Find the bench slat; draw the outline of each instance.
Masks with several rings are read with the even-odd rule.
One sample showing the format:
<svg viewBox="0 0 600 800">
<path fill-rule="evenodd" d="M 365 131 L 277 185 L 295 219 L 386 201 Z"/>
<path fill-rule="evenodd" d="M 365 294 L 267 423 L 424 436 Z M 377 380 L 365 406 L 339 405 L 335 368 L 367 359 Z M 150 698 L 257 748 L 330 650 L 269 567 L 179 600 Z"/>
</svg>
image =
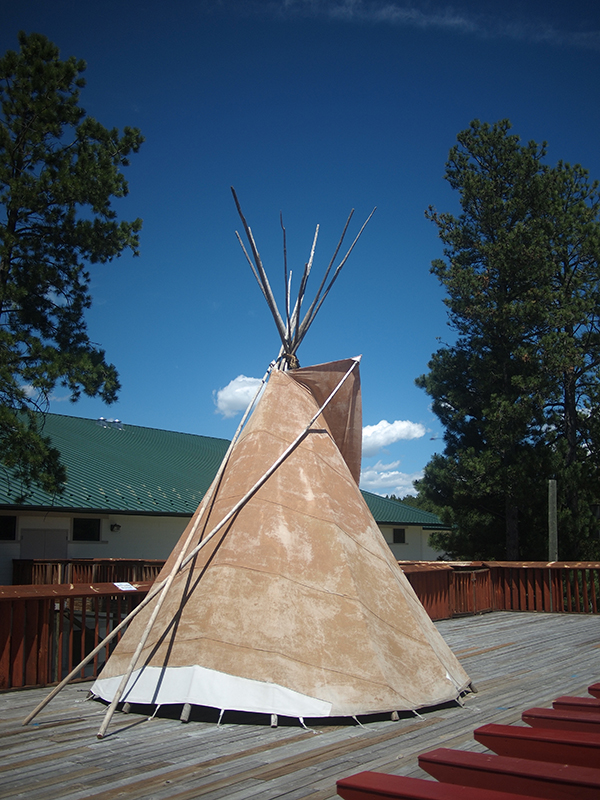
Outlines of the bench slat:
<svg viewBox="0 0 600 800">
<path fill-rule="evenodd" d="M 419 766 L 438 780 L 450 783 L 532 795 L 550 800 L 597 800 L 600 796 L 600 769 L 535 761 L 522 758 L 511 758 L 497 755 L 440 748 L 419 756 Z"/>
<path fill-rule="evenodd" d="M 531 800 L 531 796 L 470 787 L 460 786 L 433 781 L 366 771 L 337 781 L 337 794 L 344 800 L 382 800 L 386 798 L 401 800 Z"/>
<path fill-rule="evenodd" d="M 539 727 L 595 733 L 600 733 L 600 714 L 595 714 L 591 712 L 587 712 L 542 708 L 532 708 L 522 712 L 522 720 L 527 724 L 534 727 Z"/>
<path fill-rule="evenodd" d="M 552 707 L 558 710 L 588 712 L 600 714 L 600 698 L 590 697 L 580 697 L 562 696 L 555 699 L 552 704 Z"/>
<path fill-rule="evenodd" d="M 595 683 L 589 686 L 588 689 L 588 693 L 597 698 L 600 698 L 600 681 L 599 683 Z"/>
<path fill-rule="evenodd" d="M 495 724 L 491 723 L 474 730 L 474 739 L 495 753 L 503 756 L 527 758 L 532 760 L 545 761 L 597 768 L 600 764 L 600 733 L 594 734 L 537 727 L 529 727 Z"/>
</svg>

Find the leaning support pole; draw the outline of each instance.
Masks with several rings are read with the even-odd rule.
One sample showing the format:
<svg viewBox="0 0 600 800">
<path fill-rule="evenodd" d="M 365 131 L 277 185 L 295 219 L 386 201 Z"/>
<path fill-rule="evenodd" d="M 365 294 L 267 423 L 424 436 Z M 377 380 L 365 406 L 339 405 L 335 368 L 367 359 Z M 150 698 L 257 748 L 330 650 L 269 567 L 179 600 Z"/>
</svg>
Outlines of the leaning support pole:
<svg viewBox="0 0 600 800">
<path fill-rule="evenodd" d="M 196 533 L 204 512 L 224 471 L 226 462 L 253 406 L 273 366 L 273 362 L 266 373 L 251 403 L 248 407 L 224 458 L 218 472 L 209 489 L 196 516 L 196 519 L 176 560 L 162 588 L 161 594 L 157 601 L 140 640 L 132 657 L 128 668 L 107 710 L 105 717 L 97 735 L 98 739 L 103 737 L 112 717 L 115 709 L 123 694 L 130 678 L 135 668 L 169 590 L 177 574 L 189 561 L 193 556 L 211 537 L 206 537 L 196 549 L 186 558 L 186 553 Z"/>
<path fill-rule="evenodd" d="M 124 675 L 107 711 L 102 724 L 97 734 L 97 738 L 102 739 L 105 734 L 115 709 L 123 694 L 136 665 L 167 592 L 174 579 L 177 572 L 185 567 L 195 556 L 239 511 L 268 479 L 306 436 L 312 426 L 330 402 L 360 361 L 360 356 L 352 358 L 352 364 L 328 397 L 303 430 L 285 450 L 273 464 L 244 496 L 225 516 L 195 548 L 184 558 L 185 552 L 190 540 L 189 536 L 166 582 L 162 593 L 131 660 L 128 669 Z"/>
<path fill-rule="evenodd" d="M 167 588 L 168 578 L 153 586 L 148 594 L 140 604 L 120 623 L 74 668 L 24 720 L 22 724 L 27 725 L 69 682 L 75 678 L 82 668 L 86 665 L 153 599 Z M 246 421 L 256 402 L 260 393 L 277 362 L 273 361 L 269 366 L 252 400 L 248 406 L 242 418 L 227 450 L 215 477 L 203 499 L 192 529 L 185 542 L 180 555 L 182 560 L 191 541 L 198 528 L 199 522 L 221 478 L 234 446 L 237 441 Z"/>
<path fill-rule="evenodd" d="M 41 710 L 72 680 L 76 677 L 83 667 L 87 665 L 125 626 L 163 589 L 164 581 L 159 584 L 155 584 L 146 596 L 128 615 L 124 620 L 120 623 L 50 692 L 23 721 L 22 725 L 26 725 L 34 719 Z"/>
<path fill-rule="evenodd" d="M 186 566 L 203 546 L 231 520 L 271 476 L 305 437 L 314 423 L 322 413 L 360 361 L 361 355 L 352 359 L 353 363 L 302 432 L 296 438 L 277 459 L 273 464 L 244 496 L 211 531 L 189 554 L 182 563 L 182 568 Z"/>
</svg>

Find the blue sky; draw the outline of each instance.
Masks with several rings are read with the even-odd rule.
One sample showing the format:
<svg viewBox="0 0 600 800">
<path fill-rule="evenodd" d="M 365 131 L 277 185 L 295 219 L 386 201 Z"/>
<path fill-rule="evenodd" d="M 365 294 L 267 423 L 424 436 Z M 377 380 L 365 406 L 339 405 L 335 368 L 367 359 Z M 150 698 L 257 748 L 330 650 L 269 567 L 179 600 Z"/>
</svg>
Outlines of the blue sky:
<svg viewBox="0 0 600 800">
<path fill-rule="evenodd" d="M 327 264 L 350 209 L 356 209 L 349 235 L 354 235 L 375 205 L 377 210 L 300 349 L 303 366 L 362 354 L 363 420 L 370 433 L 363 460 L 363 489 L 405 496 L 434 452 L 443 450 L 443 430 L 431 412 L 428 397 L 413 384 L 440 343 L 451 341 L 441 287 L 429 271 L 431 260 L 442 255 L 435 228 L 423 215 L 430 203 L 440 210 L 458 211 L 457 198 L 443 179 L 445 160 L 457 134 L 475 118 L 491 122 L 507 117 L 522 140 L 548 141 L 548 161 L 580 163 L 600 179 L 600 7 L 586 2 L 403 2 L 399 0 L 266 0 L 89 2 L 24 0 L 3 8 L 0 47 L 16 49 L 18 30 L 42 32 L 60 47 L 61 55 L 85 59 L 88 65 L 81 105 L 107 127 L 139 126 L 147 140 L 126 172 L 131 192 L 115 206 L 123 218 L 143 217 L 140 258 L 124 256 L 109 265 L 93 267 L 88 331 L 119 370 L 123 388 L 116 406 L 85 399 L 72 406 L 57 392 L 50 410 L 75 416 L 117 418 L 125 423 L 229 438 L 240 417 L 233 413 L 237 377 L 260 378 L 279 348 L 276 329 L 234 234 L 240 227 L 229 186 L 236 189 L 279 300 L 283 284 L 280 211 L 287 231 L 289 264 L 297 277 L 308 257 L 316 223 L 320 228 L 312 289 Z"/>
</svg>

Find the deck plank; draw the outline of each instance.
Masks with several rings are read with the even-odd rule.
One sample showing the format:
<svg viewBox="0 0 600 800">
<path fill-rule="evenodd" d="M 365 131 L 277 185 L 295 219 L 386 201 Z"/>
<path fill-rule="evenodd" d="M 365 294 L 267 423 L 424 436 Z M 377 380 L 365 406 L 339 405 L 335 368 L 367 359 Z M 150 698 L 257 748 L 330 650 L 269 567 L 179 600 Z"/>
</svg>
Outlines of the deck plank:
<svg viewBox="0 0 600 800">
<path fill-rule="evenodd" d="M 463 707 L 453 704 L 421 712 L 421 718 L 407 713 L 399 721 L 377 720 L 360 725 L 323 725 L 307 731 L 298 725 L 265 726 L 191 721 L 186 724 L 159 715 L 151 721 L 139 714 L 116 714 L 105 740 L 95 739 L 106 708 L 100 703 L 86 700 L 89 683 L 70 685 L 27 728 L 21 725 L 22 720 L 48 692 L 41 688 L 0 693 L 0 799 L 29 800 L 34 796 L 50 800 L 141 800 L 217 800 L 331 800 L 336 797 L 335 780 L 365 770 L 428 778 L 418 766 L 417 755 L 441 746 L 482 752 L 486 749 L 473 739 L 473 730 L 486 723 L 521 724 L 521 711 L 532 706 L 550 706 L 555 698 L 565 694 L 586 696 L 588 686 L 599 681 L 600 618 L 581 615 L 496 612 L 480 616 L 441 621 L 436 624 L 474 682 L 478 692 L 467 697 Z"/>
</svg>

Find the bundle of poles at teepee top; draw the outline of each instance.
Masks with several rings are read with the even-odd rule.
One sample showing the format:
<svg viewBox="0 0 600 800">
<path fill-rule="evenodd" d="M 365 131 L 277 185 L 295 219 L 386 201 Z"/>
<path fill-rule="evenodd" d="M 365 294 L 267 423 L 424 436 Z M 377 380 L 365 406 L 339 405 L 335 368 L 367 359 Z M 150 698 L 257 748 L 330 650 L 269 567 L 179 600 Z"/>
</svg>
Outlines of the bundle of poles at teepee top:
<svg viewBox="0 0 600 800">
<path fill-rule="evenodd" d="M 286 232 L 280 215 L 283 238 L 284 279 L 285 287 L 285 322 L 279 310 L 251 230 L 247 223 L 241 208 L 235 189 L 231 187 L 232 194 L 248 241 L 252 257 L 248 253 L 240 235 L 236 230 L 240 244 L 273 317 L 282 343 L 282 348 L 277 360 L 277 368 L 285 370 L 299 367 L 297 351 L 328 294 L 364 230 L 374 213 L 375 209 L 369 214 L 352 243 L 336 267 L 334 265 L 344 241 L 354 210 L 350 212 L 337 245 L 312 302 L 301 320 L 301 309 L 314 259 L 319 231 L 319 224 L 316 228 L 308 260 L 305 264 L 295 304 L 291 309 L 291 293 L 292 273 L 288 270 L 287 255 Z"/>
<path fill-rule="evenodd" d="M 91 690 L 109 704 L 97 737 L 103 738 L 118 703 L 183 704 L 186 719 L 192 704 L 230 710 L 299 717 L 350 716 L 418 708 L 460 698 L 470 680 L 429 619 L 386 544 L 359 491 L 362 420 L 358 358 L 300 369 L 295 354 L 368 221 L 335 267 L 351 217 L 351 213 L 316 295 L 303 317 L 301 312 L 315 251 L 318 227 L 293 308 L 284 235 L 285 311 L 281 316 L 252 234 L 232 190 L 253 258 L 238 238 L 274 318 L 281 341 L 281 352 L 269 367 L 232 440 L 217 475 L 145 600 L 78 665 L 23 722 L 28 723 L 116 634 L 128 627 Z"/>
</svg>

